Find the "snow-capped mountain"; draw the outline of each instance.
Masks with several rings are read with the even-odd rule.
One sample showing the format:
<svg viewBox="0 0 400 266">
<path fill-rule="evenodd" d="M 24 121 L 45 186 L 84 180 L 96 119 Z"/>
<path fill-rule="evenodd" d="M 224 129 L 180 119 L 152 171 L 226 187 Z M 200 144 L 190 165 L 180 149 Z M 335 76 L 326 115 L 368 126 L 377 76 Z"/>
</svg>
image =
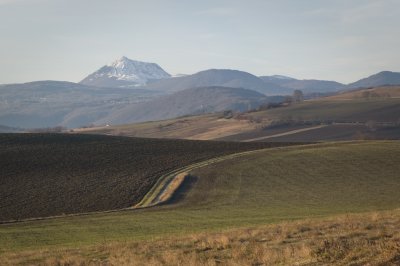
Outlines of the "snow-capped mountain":
<svg viewBox="0 0 400 266">
<path fill-rule="evenodd" d="M 103 87 L 124 87 L 141 86 L 147 84 L 149 81 L 170 78 L 171 76 L 158 65 L 154 63 L 150 63 L 132 60 L 124 56 L 110 64 L 104 66 L 81 81 L 81 84 Z"/>
</svg>

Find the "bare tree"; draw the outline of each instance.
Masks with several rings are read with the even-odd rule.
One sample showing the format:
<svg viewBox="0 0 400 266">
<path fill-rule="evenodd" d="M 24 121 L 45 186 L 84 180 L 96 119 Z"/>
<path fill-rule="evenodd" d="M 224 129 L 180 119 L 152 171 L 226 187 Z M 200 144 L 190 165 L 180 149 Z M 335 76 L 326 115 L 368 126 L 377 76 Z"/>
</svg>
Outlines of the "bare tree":
<svg viewBox="0 0 400 266">
<path fill-rule="evenodd" d="M 293 101 L 294 103 L 298 103 L 303 101 L 304 100 L 304 96 L 302 91 L 300 90 L 295 90 L 293 93 L 293 97 L 292 95 Z"/>
</svg>

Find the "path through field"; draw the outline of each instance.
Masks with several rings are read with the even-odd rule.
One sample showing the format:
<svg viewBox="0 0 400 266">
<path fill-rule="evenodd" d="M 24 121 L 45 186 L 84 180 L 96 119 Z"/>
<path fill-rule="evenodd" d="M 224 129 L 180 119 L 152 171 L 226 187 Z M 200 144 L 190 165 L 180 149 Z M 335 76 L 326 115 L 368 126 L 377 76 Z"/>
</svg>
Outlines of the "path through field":
<svg viewBox="0 0 400 266">
<path fill-rule="evenodd" d="M 285 136 L 294 134 L 307 131 L 313 130 L 325 127 L 328 125 L 319 125 L 317 126 L 311 127 L 299 129 L 289 131 L 277 134 L 271 135 L 255 138 L 245 140 L 242 142 L 250 142 L 263 140 L 271 138 Z"/>
<path fill-rule="evenodd" d="M 168 201 L 173 195 L 184 181 L 182 175 L 186 176 L 190 171 L 206 166 L 216 163 L 235 158 L 242 156 L 253 154 L 267 150 L 264 149 L 250 151 L 237 153 L 219 157 L 207 160 L 177 169 L 167 174 L 160 177 L 157 182 L 150 190 L 140 202 L 132 208 L 145 208 L 153 206 L 159 205 Z"/>
</svg>

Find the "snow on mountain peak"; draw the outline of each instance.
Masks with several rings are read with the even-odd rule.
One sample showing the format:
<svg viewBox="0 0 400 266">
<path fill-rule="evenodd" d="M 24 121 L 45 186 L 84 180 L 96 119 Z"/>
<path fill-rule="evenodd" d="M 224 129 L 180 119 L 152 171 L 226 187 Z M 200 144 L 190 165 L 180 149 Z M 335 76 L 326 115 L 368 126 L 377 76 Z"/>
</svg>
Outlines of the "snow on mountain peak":
<svg viewBox="0 0 400 266">
<path fill-rule="evenodd" d="M 140 85 L 144 85 L 150 80 L 169 78 L 172 76 L 166 72 L 158 65 L 154 63 L 150 63 L 132 60 L 122 55 L 122 57 L 107 65 L 101 68 L 83 80 L 82 83 L 89 85 L 89 83 L 96 83 L 96 80 L 102 83 L 104 82 L 104 79 L 114 80 L 118 82 L 127 82 L 135 84 L 138 86 Z M 109 82 L 105 82 L 109 85 Z"/>
<path fill-rule="evenodd" d="M 283 80 L 294 80 L 294 78 L 282 75 L 272 75 L 271 78 Z"/>
<path fill-rule="evenodd" d="M 110 77 L 114 77 L 119 80 L 123 80 L 136 82 L 142 85 L 146 84 L 148 80 L 157 79 L 169 78 L 171 75 L 164 71 L 161 67 L 154 63 L 150 63 L 132 60 L 124 56 L 109 65 L 110 71 L 106 74 Z"/>
</svg>

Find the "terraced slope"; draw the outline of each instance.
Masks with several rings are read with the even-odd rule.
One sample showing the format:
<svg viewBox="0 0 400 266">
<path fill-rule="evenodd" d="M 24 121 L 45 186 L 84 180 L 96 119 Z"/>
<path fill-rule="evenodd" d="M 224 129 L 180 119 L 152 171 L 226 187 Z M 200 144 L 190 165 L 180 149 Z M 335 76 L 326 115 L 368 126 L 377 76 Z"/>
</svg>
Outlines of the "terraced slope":
<svg viewBox="0 0 400 266">
<path fill-rule="evenodd" d="M 254 144 L 219 142 L 210 142 L 179 140 L 165 140 L 86 135 L 54 134 L 0 134 L 0 221 L 86 212 L 110 210 L 129 207 L 135 205 L 144 195 L 161 175 L 176 168 L 214 157 L 237 152 L 275 146 L 277 144 Z"/>
<path fill-rule="evenodd" d="M 400 199 L 398 195 L 400 188 L 400 141 L 386 141 L 384 142 L 365 142 L 320 144 L 305 146 L 281 147 L 223 161 L 194 170 L 191 174 L 197 176 L 187 187 L 191 189 L 181 190 L 175 203 L 152 208 L 110 213 L 94 214 L 76 217 L 69 217 L 40 221 L 34 221 L 15 224 L 0 225 L 0 251 L 25 250 L 47 247 L 79 247 L 113 241 L 138 241 L 174 235 L 186 235 L 193 232 L 208 232 L 231 228 L 244 227 L 272 223 L 280 221 L 347 213 L 394 209 L 400 207 Z"/>
</svg>

